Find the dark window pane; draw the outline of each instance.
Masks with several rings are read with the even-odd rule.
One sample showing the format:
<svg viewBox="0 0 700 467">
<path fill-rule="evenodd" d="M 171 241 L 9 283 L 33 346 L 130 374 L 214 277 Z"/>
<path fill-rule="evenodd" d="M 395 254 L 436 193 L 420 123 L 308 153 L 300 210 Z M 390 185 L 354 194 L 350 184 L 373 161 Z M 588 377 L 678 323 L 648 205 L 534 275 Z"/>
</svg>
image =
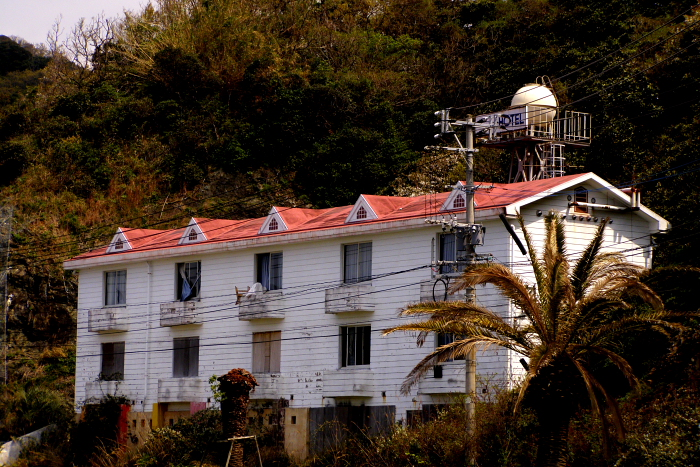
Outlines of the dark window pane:
<svg viewBox="0 0 700 467">
<path fill-rule="evenodd" d="M 358 249 L 359 249 L 357 244 L 350 245 L 345 245 L 344 250 L 344 283 L 353 283 L 357 282 L 358 274 L 357 264 L 358 262 Z"/>
<path fill-rule="evenodd" d="M 177 266 L 178 280 L 177 299 L 181 301 L 186 301 L 199 297 L 201 272 L 201 262 L 189 262 L 187 263 L 179 263 Z"/>
<path fill-rule="evenodd" d="M 123 305 L 126 304 L 126 270 L 120 271 L 112 271 L 105 273 L 105 306 Z"/>
<path fill-rule="evenodd" d="M 124 364 L 125 342 L 115 342 L 113 343 L 102 343 L 102 358 L 100 378 L 102 380 L 122 380 L 124 372 Z"/>
<path fill-rule="evenodd" d="M 370 364 L 370 347 L 371 341 L 370 336 L 371 330 L 371 326 L 354 326 L 350 327 L 341 327 L 341 367 L 349 366 L 366 365 Z"/>
<path fill-rule="evenodd" d="M 173 377 L 189 377 L 198 376 L 199 348 L 199 337 L 187 337 L 185 338 L 177 338 L 173 340 Z"/>
<path fill-rule="evenodd" d="M 270 290 L 278 290 L 282 288 L 282 275 L 283 257 L 282 253 L 270 253 L 270 284 L 268 288 Z"/>
</svg>

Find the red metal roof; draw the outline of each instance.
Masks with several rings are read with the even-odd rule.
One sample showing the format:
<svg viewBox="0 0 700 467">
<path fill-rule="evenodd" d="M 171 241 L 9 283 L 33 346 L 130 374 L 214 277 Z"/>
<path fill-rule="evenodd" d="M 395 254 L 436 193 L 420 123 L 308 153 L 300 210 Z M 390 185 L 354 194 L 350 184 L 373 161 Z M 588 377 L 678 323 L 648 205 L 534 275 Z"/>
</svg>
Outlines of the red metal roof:
<svg viewBox="0 0 700 467">
<path fill-rule="evenodd" d="M 323 209 L 311 209 L 276 207 L 276 212 L 282 217 L 288 229 L 274 233 L 258 234 L 266 218 L 231 220 L 194 218 L 208 240 L 197 243 L 227 242 L 248 239 L 261 236 L 270 236 L 346 227 L 350 225 L 345 222 L 354 205 Z M 351 223 L 352 225 L 377 223 L 427 217 L 438 215 L 450 192 L 412 197 L 398 197 L 371 195 L 363 196 L 377 215 L 377 219 Z M 475 199 L 478 211 L 505 207 L 548 192 L 585 174 L 578 174 L 555 178 L 509 184 L 481 184 L 476 192 Z M 185 245 L 178 245 L 186 228 L 171 230 L 154 230 L 121 228 L 133 249 L 109 255 L 128 254 L 132 252 L 159 249 L 179 248 Z M 72 258 L 76 260 L 105 255 L 106 246 Z"/>
</svg>

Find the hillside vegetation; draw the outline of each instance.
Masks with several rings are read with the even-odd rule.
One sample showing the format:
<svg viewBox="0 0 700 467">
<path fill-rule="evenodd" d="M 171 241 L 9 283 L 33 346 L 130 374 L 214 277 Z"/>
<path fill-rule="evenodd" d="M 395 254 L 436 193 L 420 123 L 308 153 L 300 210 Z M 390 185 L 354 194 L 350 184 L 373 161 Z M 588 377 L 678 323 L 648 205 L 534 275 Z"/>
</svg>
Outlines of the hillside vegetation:
<svg viewBox="0 0 700 467">
<path fill-rule="evenodd" d="M 99 18 L 76 25 L 68 36 L 43 49 L 0 35 L 0 201 L 13 208 L 8 289 L 14 296 L 9 312 L 9 391 L 19 391 L 27 381 L 51 382 L 70 399 L 76 298 L 76 279 L 61 269 L 61 261 L 109 241 L 117 226 L 160 228 L 182 227 L 190 216 L 236 218 L 265 215 L 271 205 L 323 207 L 352 203 L 360 193 L 392 194 L 407 191 L 426 175 L 440 188 L 461 176 L 456 162 L 423 149 L 432 142 L 434 110 L 458 106 L 465 115 L 504 109 L 517 88 L 543 74 L 551 78 L 561 104 L 593 115 L 593 146 L 567 154 L 570 171 L 593 171 L 616 185 L 637 184 L 643 191 L 643 202 L 674 223 L 674 232 L 658 239 L 657 259 L 664 265 L 700 265 L 698 198 L 700 159 L 700 69 L 698 7 L 695 0 L 594 0 L 587 2 L 567 0 L 287 0 L 163 0 L 117 19 Z M 499 152 L 483 150 L 477 157 L 477 180 L 506 182 L 509 157 Z"/>
</svg>

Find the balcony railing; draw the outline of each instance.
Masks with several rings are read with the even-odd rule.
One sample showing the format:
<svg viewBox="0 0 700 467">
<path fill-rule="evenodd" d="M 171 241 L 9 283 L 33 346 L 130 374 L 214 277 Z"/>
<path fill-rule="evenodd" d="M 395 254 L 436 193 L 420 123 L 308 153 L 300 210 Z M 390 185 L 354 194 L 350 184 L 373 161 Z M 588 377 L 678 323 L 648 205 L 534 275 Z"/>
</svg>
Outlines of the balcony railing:
<svg viewBox="0 0 700 467">
<path fill-rule="evenodd" d="M 185 378 L 163 378 L 158 380 L 158 403 L 171 402 L 199 402 L 206 401 L 211 395 L 211 389 L 208 382 L 208 378 L 200 377 L 189 377 Z"/>
<path fill-rule="evenodd" d="M 323 378 L 323 396 L 336 398 L 341 397 L 370 397 L 373 395 L 374 381 L 374 374 L 370 368 L 366 367 L 347 367 L 342 369 L 333 371 L 324 371 Z"/>
<path fill-rule="evenodd" d="M 107 308 L 98 308 L 88 310 L 88 330 L 91 332 L 118 331 L 127 331 L 128 329 L 127 311 L 126 307 L 111 307 Z"/>
<path fill-rule="evenodd" d="M 374 288 L 371 283 L 359 283 L 361 284 L 343 285 L 325 290 L 325 313 L 333 314 L 357 311 L 374 311 L 375 307 L 373 291 L 374 293 Z"/>
<path fill-rule="evenodd" d="M 99 402 L 108 396 L 124 396 L 125 394 L 121 386 L 123 382 L 121 381 L 109 381 L 98 380 L 94 381 L 89 381 L 85 383 L 85 398 L 86 402 L 93 403 Z"/>
<path fill-rule="evenodd" d="M 257 319 L 284 318 L 284 297 L 282 291 L 269 291 L 265 292 L 258 292 L 244 295 L 239 304 L 239 320 L 255 320 Z"/>
<path fill-rule="evenodd" d="M 200 320 L 196 309 L 197 303 L 196 301 L 187 301 L 183 302 L 177 301 L 176 302 L 162 303 L 160 307 L 160 325 L 164 327 L 176 326 L 180 325 L 199 324 Z"/>
<path fill-rule="evenodd" d="M 286 388 L 287 377 L 278 373 L 254 374 L 258 385 L 250 394 L 250 398 L 254 400 L 280 399 L 280 398 L 285 396 L 288 392 Z"/>
</svg>

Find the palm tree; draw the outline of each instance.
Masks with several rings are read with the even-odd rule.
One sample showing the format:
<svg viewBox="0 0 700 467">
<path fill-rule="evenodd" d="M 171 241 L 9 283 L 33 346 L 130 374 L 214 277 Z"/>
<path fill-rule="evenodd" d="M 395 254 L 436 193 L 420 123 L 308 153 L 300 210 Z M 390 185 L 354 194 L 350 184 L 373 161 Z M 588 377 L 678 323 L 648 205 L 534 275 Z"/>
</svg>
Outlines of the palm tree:
<svg viewBox="0 0 700 467">
<path fill-rule="evenodd" d="M 658 295 L 639 280 L 644 268 L 627 262 L 622 254 L 602 252 L 603 234 L 607 220 L 600 224 L 593 239 L 572 267 L 566 249 L 562 217 L 551 213 L 545 219 L 545 238 L 541 258 L 534 252 L 532 240 L 521 217 L 519 221 L 524 232 L 536 283 L 532 287 L 507 267 L 498 264 L 476 265 L 466 270 L 451 291 L 466 289 L 481 284 L 492 284 L 522 312 L 523 320 L 506 318 L 473 302 L 431 302 L 412 305 L 401 312 L 403 316 L 430 315 L 427 319 L 386 329 L 385 334 L 401 331 L 419 331 L 419 345 L 431 333 L 451 333 L 459 338 L 438 348 L 420 361 L 407 377 L 402 387 L 405 394 L 433 365 L 468 354 L 474 349 L 498 345 L 526 357 L 526 374 L 520 386 L 515 406 L 516 413 L 525 403 L 533 408 L 538 417 L 541 438 L 537 465 L 563 465 L 569 421 L 587 395 L 593 410 L 602 422 L 606 453 L 610 421 L 618 440 L 624 437 L 624 428 L 616 401 L 594 374 L 593 365 L 605 358 L 619 369 L 633 387 L 638 384 L 629 362 L 618 352 L 623 334 L 650 328 L 665 332 L 684 329 L 682 325 L 670 321 L 683 314 L 666 311 Z"/>
</svg>

